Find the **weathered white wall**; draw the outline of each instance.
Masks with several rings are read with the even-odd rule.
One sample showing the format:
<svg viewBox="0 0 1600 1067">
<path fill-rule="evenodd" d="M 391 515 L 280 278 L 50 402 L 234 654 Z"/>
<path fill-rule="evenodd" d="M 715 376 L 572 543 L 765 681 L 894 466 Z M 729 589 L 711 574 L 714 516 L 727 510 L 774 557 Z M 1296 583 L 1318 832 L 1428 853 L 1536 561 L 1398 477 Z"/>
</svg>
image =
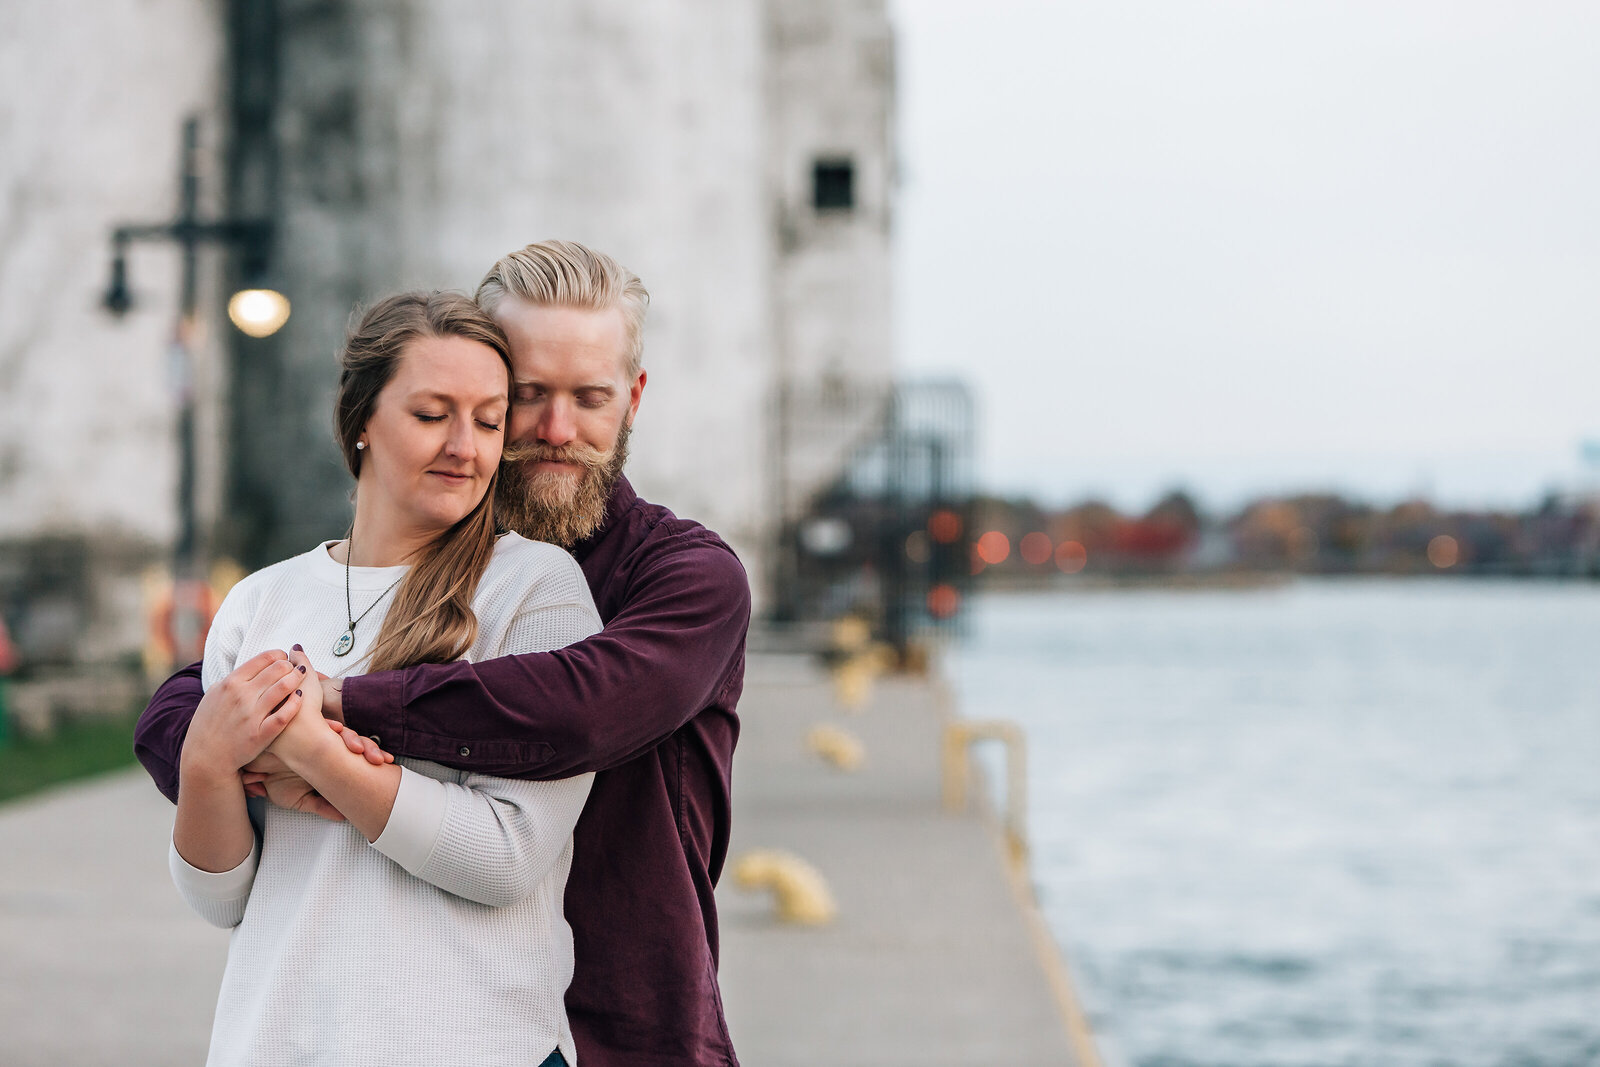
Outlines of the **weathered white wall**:
<svg viewBox="0 0 1600 1067">
<path fill-rule="evenodd" d="M 428 22 L 416 28 L 430 67 L 441 75 L 427 90 L 414 83 L 402 138 L 406 156 L 434 164 L 433 171 L 411 170 L 402 191 L 406 217 L 433 219 L 432 225 L 408 234 L 408 262 L 418 277 L 472 286 L 495 257 L 533 239 L 567 236 L 608 252 L 639 274 L 652 294 L 644 357 L 649 380 L 635 433 L 630 473 L 641 493 L 708 524 L 751 551 L 760 525 L 762 404 L 771 368 L 767 276 L 770 238 L 763 175 L 762 29 L 759 9 L 744 0 L 566 0 L 536 5 L 508 5 L 493 30 L 462 21 L 449 5 L 427 4 Z"/>
<path fill-rule="evenodd" d="M 881 0 L 314 0 L 279 0 L 279 86 L 273 127 L 281 162 L 275 270 L 295 309 L 278 338 L 235 345 L 220 321 L 219 259 L 203 263 L 202 518 L 219 517 L 223 547 L 273 559 L 343 530 L 348 482 L 329 440 L 335 358 L 352 306 L 407 285 L 470 288 L 498 255 L 540 237 L 571 237 L 609 252 L 640 274 L 653 296 L 644 363 L 650 374 L 629 471 L 642 493 L 717 529 L 741 551 L 759 584 L 762 548 L 773 527 L 771 396 L 781 373 L 806 383 L 828 376 L 880 389 L 890 376 L 888 245 L 893 172 L 891 39 Z M 175 212 L 180 119 L 200 111 L 207 145 L 219 144 L 223 5 L 197 0 L 102 0 L 91 19 L 70 6 L 23 0 L 0 6 L 0 544 L 60 532 L 119 538 L 159 559 L 175 532 L 175 457 L 167 353 L 176 304 L 176 249 L 137 245 L 129 267 L 141 305 L 120 323 L 99 310 L 114 223 L 168 219 Z M 857 209 L 848 216 L 817 216 L 810 207 L 811 162 L 844 153 L 856 162 Z M 842 455 L 837 444 L 815 443 L 801 464 L 818 485 Z M 217 508 L 225 440 L 233 441 L 230 507 Z M 221 152 L 205 187 L 212 210 L 225 185 Z M 223 391 L 226 362 L 237 393 Z"/>
<path fill-rule="evenodd" d="M 142 645 L 145 631 L 139 575 L 145 567 L 163 562 L 176 529 L 176 457 L 169 352 L 177 312 L 178 254 L 172 245 L 135 245 L 128 266 L 138 304 L 119 322 L 98 307 L 109 276 L 109 232 L 116 223 L 168 221 L 177 211 L 181 123 L 186 114 L 197 114 L 214 144 L 220 35 L 215 6 L 202 0 L 101 0 L 91 8 L 42 0 L 12 0 L 0 6 L 0 610 L 10 617 L 14 636 L 29 660 L 106 659 Z M 198 426 L 204 448 L 196 503 L 207 516 L 218 506 L 215 404 Z M 201 321 L 197 387 L 207 397 L 218 389 L 219 351 L 215 323 Z"/>
<path fill-rule="evenodd" d="M 175 465 L 167 352 L 177 306 L 178 257 L 173 246 L 135 246 L 129 274 L 140 303 L 125 319 L 116 321 L 97 307 L 109 276 L 109 232 L 117 222 L 169 220 L 177 211 L 180 123 L 187 112 L 214 118 L 220 37 L 213 5 L 202 0 L 100 0 L 91 11 L 49 0 L 11 0 L 0 7 L 0 540 L 27 537 L 44 532 L 123 536 L 162 543 L 175 533 Z M 215 366 L 215 329 L 209 329 L 206 365 Z"/>
<path fill-rule="evenodd" d="M 780 239 L 774 281 L 778 358 L 781 378 L 788 386 L 786 439 L 779 443 L 787 470 L 784 507 L 791 516 L 838 475 L 852 450 L 875 429 L 892 376 L 890 257 L 891 215 L 895 182 L 893 38 L 883 0 L 773 0 L 769 5 L 770 178 Z M 813 207 L 813 166 L 819 159 L 848 158 L 854 166 L 854 208 L 820 212 Z"/>
<path fill-rule="evenodd" d="M 642 493 L 702 521 L 753 553 L 762 527 L 762 402 L 770 383 L 769 291 L 770 229 L 765 184 L 761 12 L 738 0 L 565 0 L 536 4 L 412 0 L 404 4 L 288 4 L 284 21 L 284 83 L 279 118 L 284 137 L 283 265 L 296 311 L 284 341 L 302 433 L 325 457 L 307 468 L 327 500 L 341 479 L 324 444 L 332 359 L 351 304 L 403 286 L 472 288 L 496 257 L 536 239 L 566 236 L 605 250 L 638 273 L 652 294 L 644 360 L 650 376 L 634 439 L 630 473 Z M 299 541 L 326 535 L 308 524 Z"/>
</svg>

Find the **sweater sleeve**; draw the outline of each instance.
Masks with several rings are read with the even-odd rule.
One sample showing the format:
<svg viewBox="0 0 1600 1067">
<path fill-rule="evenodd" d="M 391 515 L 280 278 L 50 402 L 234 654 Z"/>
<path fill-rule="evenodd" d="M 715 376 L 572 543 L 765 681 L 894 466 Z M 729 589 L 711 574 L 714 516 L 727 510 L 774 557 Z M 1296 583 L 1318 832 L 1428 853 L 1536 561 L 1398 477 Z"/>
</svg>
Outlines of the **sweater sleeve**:
<svg viewBox="0 0 1600 1067">
<path fill-rule="evenodd" d="M 391 752 L 475 771 L 517 778 L 551 779 L 620 765 L 654 747 L 718 698 L 741 654 L 750 616 L 749 586 L 742 566 L 729 548 L 710 535 L 679 541 L 655 553 L 634 575 L 623 602 L 600 634 L 557 651 L 508 656 L 480 662 L 427 665 L 350 679 L 342 693 L 347 721 L 362 733 L 376 734 Z"/>
<path fill-rule="evenodd" d="M 405 768 L 388 824 L 372 846 L 412 874 L 449 893 L 490 906 L 508 906 L 526 898 L 561 859 L 592 784 L 593 774 L 549 782 L 527 782 L 470 774 L 460 783 L 439 781 Z"/>
<path fill-rule="evenodd" d="M 521 781 L 470 773 L 460 783 L 439 781 L 406 767 L 385 829 L 371 845 L 414 875 L 450 893 L 490 906 L 507 906 L 526 898 L 564 855 L 594 778 L 591 773 L 553 781 Z M 536 581 L 516 612 L 495 652 L 526 653 L 560 647 L 594 634 L 601 625 L 582 574 L 570 557 L 562 556 L 548 580 Z"/>
<path fill-rule="evenodd" d="M 249 855 L 234 869 L 219 873 L 207 872 L 193 866 L 183 859 L 174 843 L 169 843 L 169 870 L 181 896 L 193 911 L 212 925 L 225 929 L 236 927 L 242 921 L 251 891 L 260 856 L 259 838 L 253 842 Z"/>
</svg>

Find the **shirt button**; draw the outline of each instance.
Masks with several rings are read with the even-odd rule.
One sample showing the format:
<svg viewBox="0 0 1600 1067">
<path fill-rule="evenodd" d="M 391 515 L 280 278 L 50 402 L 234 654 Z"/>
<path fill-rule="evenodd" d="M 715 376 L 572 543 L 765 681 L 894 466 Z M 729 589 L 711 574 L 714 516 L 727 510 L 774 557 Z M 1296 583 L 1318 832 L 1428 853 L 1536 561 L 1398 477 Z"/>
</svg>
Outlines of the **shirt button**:
<svg viewBox="0 0 1600 1067">
<path fill-rule="evenodd" d="M 465 745 L 458 746 L 457 752 L 459 756 L 464 757 L 470 756 L 471 750 L 469 746 Z"/>
</svg>

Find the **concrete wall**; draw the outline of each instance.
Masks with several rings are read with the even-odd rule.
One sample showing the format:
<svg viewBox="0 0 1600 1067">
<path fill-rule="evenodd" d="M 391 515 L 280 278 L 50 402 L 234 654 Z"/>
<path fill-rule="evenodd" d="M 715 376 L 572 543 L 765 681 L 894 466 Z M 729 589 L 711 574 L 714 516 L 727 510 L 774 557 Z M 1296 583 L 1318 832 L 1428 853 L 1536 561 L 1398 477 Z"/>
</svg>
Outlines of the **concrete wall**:
<svg viewBox="0 0 1600 1067">
<path fill-rule="evenodd" d="M 264 137 L 276 155 L 276 190 L 230 167 L 223 61 L 230 4 L 190 0 L 103 0 L 92 19 L 44 0 L 23 0 L 0 9 L 0 477 L 0 610 L 23 595 L 4 576 L 26 572 L 39 557 L 112 559 L 76 597 L 100 597 L 121 627 L 104 648 L 138 645 L 137 571 L 166 555 L 176 528 L 173 400 L 167 372 L 178 272 L 175 248 L 136 246 L 130 266 L 140 305 L 120 322 L 99 311 L 112 224 L 169 219 L 176 209 L 179 123 L 197 110 L 216 164 L 204 179 L 208 212 L 274 213 L 279 224 L 272 267 L 294 310 L 287 328 L 264 342 L 238 337 L 220 316 L 228 270 L 216 252 L 202 260 L 200 513 L 217 552 L 261 564 L 344 532 L 349 481 L 330 442 L 335 356 L 353 306 L 405 286 L 470 288 L 498 255 L 540 237 L 571 237 L 610 252 L 641 275 L 653 297 L 644 358 L 649 377 L 629 470 L 641 493 L 714 527 L 737 546 L 759 584 L 774 520 L 772 398 L 780 381 L 881 389 L 890 377 L 888 242 L 893 175 L 891 38 L 882 0 L 543 0 L 277 0 L 277 78 Z M 813 160 L 843 154 L 855 163 L 857 203 L 850 213 L 817 213 L 810 204 Z M 825 442 L 796 461 L 807 487 L 826 483 L 844 452 Z"/>
<path fill-rule="evenodd" d="M 288 500 L 303 490 L 316 506 L 270 517 L 280 530 L 266 554 L 283 554 L 342 530 L 341 500 L 347 481 L 326 441 L 335 352 L 351 305 L 402 286 L 471 288 L 497 256 L 538 238 L 568 236 L 609 252 L 640 274 L 653 295 L 644 360 L 650 376 L 629 467 L 638 488 L 754 550 L 761 527 L 761 402 L 771 383 L 766 274 L 770 255 L 765 197 L 760 13 L 744 3 L 621 0 L 486 4 L 492 19 L 439 0 L 403 4 L 285 3 L 282 27 L 282 264 L 296 313 L 279 346 L 289 395 L 278 412 L 260 415 L 269 395 L 250 406 L 264 436 L 292 440 L 316 455 L 284 470 L 275 448 L 256 470 L 253 491 Z"/>
<path fill-rule="evenodd" d="M 812 495 L 830 484 L 861 440 L 873 432 L 892 377 L 890 242 L 895 177 L 893 37 L 883 0 L 776 0 L 769 4 L 768 35 L 771 148 L 769 160 L 779 252 L 773 275 L 780 375 L 785 387 L 777 422 L 784 475 L 785 515 L 801 512 Z M 818 209 L 814 204 L 815 165 L 823 161 L 846 162 L 853 171 L 854 204 L 847 209 Z"/>
<path fill-rule="evenodd" d="M 174 246 L 136 245 L 129 266 L 138 304 L 119 321 L 97 307 L 108 280 L 110 228 L 119 223 L 168 220 L 177 211 L 180 125 L 186 112 L 201 115 L 208 144 L 215 144 L 221 34 L 214 6 L 201 0 L 100 0 L 90 17 L 81 7 L 42 0 L 13 0 L 0 7 L 0 607 L 18 626 L 23 647 L 58 651 L 64 641 L 90 657 L 139 643 L 138 568 L 161 557 L 176 530 L 176 472 L 169 351 L 176 315 L 178 259 Z M 210 397 L 219 387 L 217 325 L 206 319 L 198 336 L 200 393 Z M 216 447 L 201 472 L 200 508 L 216 512 Z M 97 579 L 42 579 L 59 558 Z M 201 423 L 202 439 L 216 441 L 215 419 Z M 23 597 L 35 609 L 22 618 Z"/>
</svg>

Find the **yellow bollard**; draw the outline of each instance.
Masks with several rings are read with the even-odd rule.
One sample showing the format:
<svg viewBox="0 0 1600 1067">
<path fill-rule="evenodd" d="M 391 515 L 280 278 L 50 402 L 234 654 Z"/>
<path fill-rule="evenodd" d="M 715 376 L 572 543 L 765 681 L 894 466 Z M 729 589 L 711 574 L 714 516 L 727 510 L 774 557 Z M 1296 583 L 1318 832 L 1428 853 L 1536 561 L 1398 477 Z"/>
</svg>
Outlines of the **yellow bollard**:
<svg viewBox="0 0 1600 1067">
<path fill-rule="evenodd" d="M 812 729 L 807 735 L 806 741 L 809 749 L 842 771 L 854 771 L 860 768 L 864 761 L 864 746 L 859 739 L 847 731 L 829 724 L 822 724 Z"/>
<path fill-rule="evenodd" d="M 783 921 L 803 925 L 825 925 L 836 917 L 837 907 L 822 875 L 812 866 L 793 854 L 779 850 L 764 849 L 746 853 L 734 865 L 734 878 L 741 888 L 751 890 L 766 888 L 773 890 L 778 918 Z"/>
</svg>

